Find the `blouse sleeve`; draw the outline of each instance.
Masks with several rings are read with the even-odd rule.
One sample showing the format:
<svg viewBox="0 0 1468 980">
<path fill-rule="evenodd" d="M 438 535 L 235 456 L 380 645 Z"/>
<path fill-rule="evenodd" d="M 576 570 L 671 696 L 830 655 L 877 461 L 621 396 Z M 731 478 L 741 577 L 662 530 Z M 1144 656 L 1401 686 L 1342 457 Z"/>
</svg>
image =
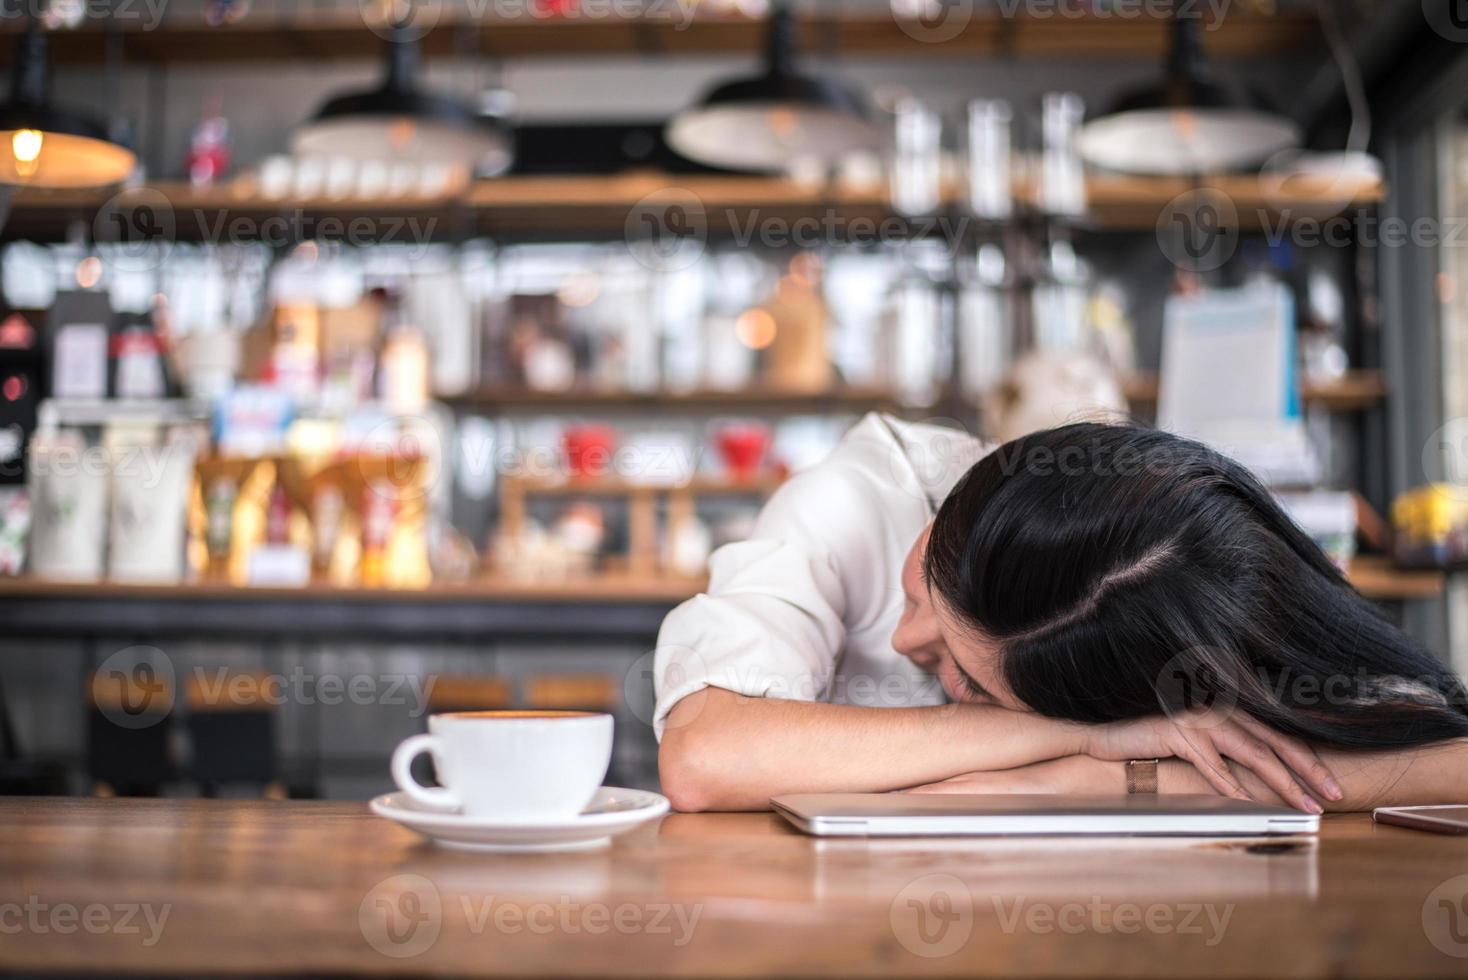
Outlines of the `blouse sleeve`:
<svg viewBox="0 0 1468 980">
<path fill-rule="evenodd" d="M 711 558 L 709 590 L 674 609 L 665 620 L 659 634 L 654 671 L 656 697 L 654 732 L 661 740 L 668 712 L 681 699 L 711 685 L 748 696 L 810 701 L 826 699 L 846 637 L 848 606 L 862 599 L 843 579 L 843 572 L 880 557 L 860 555 L 882 537 L 871 532 L 881 523 L 880 505 L 862 492 L 861 481 L 830 462 L 798 475 L 781 487 L 762 510 L 751 539 L 719 548 Z"/>
</svg>

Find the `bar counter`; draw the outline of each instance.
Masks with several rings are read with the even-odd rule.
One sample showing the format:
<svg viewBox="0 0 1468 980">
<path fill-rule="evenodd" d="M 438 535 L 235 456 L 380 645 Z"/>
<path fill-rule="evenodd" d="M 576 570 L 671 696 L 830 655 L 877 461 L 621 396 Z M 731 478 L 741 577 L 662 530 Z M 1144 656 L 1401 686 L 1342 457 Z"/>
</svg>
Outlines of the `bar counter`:
<svg viewBox="0 0 1468 980">
<path fill-rule="evenodd" d="M 1463 976 L 1468 970 L 1468 837 L 1436 836 L 1372 824 L 1369 815 L 1327 816 L 1318 840 L 1078 839 L 818 840 L 799 835 L 772 814 L 672 814 L 590 853 L 482 854 L 438 849 L 355 803 L 14 798 L 0 803 L 0 970 L 74 972 L 539 975 L 799 974 L 803 975 L 1284 976 Z"/>
</svg>

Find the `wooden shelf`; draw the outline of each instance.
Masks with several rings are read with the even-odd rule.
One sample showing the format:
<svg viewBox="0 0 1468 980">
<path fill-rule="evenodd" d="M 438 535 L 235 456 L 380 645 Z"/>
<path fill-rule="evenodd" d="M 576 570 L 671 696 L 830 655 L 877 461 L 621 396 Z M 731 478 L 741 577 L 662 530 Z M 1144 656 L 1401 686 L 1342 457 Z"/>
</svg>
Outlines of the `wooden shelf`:
<svg viewBox="0 0 1468 980">
<path fill-rule="evenodd" d="M 1336 412 L 1364 411 L 1380 405 L 1386 399 L 1387 389 L 1383 376 L 1377 371 L 1353 371 L 1338 381 L 1324 382 L 1305 382 L 1302 387 L 1302 396 L 1307 405 L 1317 405 Z M 1159 383 L 1156 375 L 1136 375 L 1124 384 L 1124 395 L 1135 405 L 1154 405 L 1158 399 Z"/>
<path fill-rule="evenodd" d="M 1189 178 L 1092 175 L 1087 178 L 1087 221 L 1104 230 L 1155 230 L 1160 216 L 1178 197 L 1199 189 L 1215 191 L 1227 200 L 1219 215 L 1223 225 L 1249 231 L 1278 226 L 1281 221 L 1324 221 L 1350 208 L 1375 205 L 1385 198 L 1385 185 L 1378 181 L 1354 184 L 1343 180 L 1338 186 L 1326 181 L 1298 179 L 1286 184 L 1265 175 L 1247 174 Z"/>
<path fill-rule="evenodd" d="M 1444 591 L 1445 577 L 1443 573 L 1433 570 L 1402 569 L 1395 567 L 1390 558 L 1379 556 L 1357 556 L 1351 563 L 1347 577 L 1355 588 L 1365 597 L 1381 601 L 1401 601 L 1438 598 Z"/>
<path fill-rule="evenodd" d="M 495 576 L 455 583 L 435 583 L 423 589 L 401 589 L 350 587 L 316 584 L 300 587 L 245 587 L 222 582 L 196 582 L 176 584 L 155 584 L 116 582 L 81 582 L 38 579 L 27 576 L 0 577 L 0 598 L 29 597 L 58 597 L 88 599 L 272 600 L 283 598 L 326 601 L 343 599 L 377 603 L 453 602 L 468 599 L 488 601 L 663 601 L 678 602 L 696 593 L 703 585 L 703 579 L 645 578 L 617 575 L 602 575 L 556 583 L 521 581 Z"/>
<path fill-rule="evenodd" d="M 525 493 L 536 496 L 573 496 L 620 497 L 638 493 L 668 494 L 673 493 L 714 496 L 766 496 L 775 491 L 784 481 L 784 477 L 771 473 L 748 479 L 731 479 L 718 476 L 701 474 L 681 483 L 659 483 L 629 480 L 616 477 L 547 479 L 520 479 L 519 486 Z"/>
<path fill-rule="evenodd" d="M 702 577 L 640 576 L 606 574 L 560 582 L 527 582 L 492 576 L 460 583 L 437 583 L 424 589 L 406 590 L 315 585 L 298 588 L 258 588 L 233 586 L 225 583 L 195 583 L 160 585 L 105 582 L 69 582 L 20 577 L 0 577 L 0 599 L 41 598 L 148 600 L 276 600 L 285 598 L 308 601 L 348 600 L 377 603 L 427 603 L 472 600 L 490 602 L 680 602 L 701 592 L 707 583 Z M 1437 570 L 1399 569 L 1386 556 L 1359 556 L 1352 561 L 1347 578 L 1368 598 L 1384 600 L 1426 599 L 1441 595 L 1446 576 Z"/>
<path fill-rule="evenodd" d="M 861 12 L 812 11 L 800 19 L 801 48 L 815 54 L 877 57 L 1114 58 L 1156 63 L 1169 47 L 1166 16 L 1003 16 L 999 10 L 957 6 L 950 19 L 938 25 L 893 19 L 883 3 Z M 257 5 L 236 23 L 211 28 L 197 9 L 167 9 L 156 23 L 145 17 L 90 18 L 78 29 L 54 32 L 50 40 L 53 61 L 62 64 L 103 62 L 107 29 L 121 34 L 128 61 L 154 64 L 318 61 L 379 56 L 382 42 L 367 26 L 355 2 L 331 8 L 308 4 Z M 654 5 L 655 15 L 640 17 L 593 16 L 564 18 L 473 16 L 487 8 L 453 9 L 446 3 L 419 6 L 438 15 L 422 43 L 429 57 L 469 53 L 488 58 L 579 57 L 686 57 L 712 54 L 756 56 L 764 44 L 765 21 L 738 16 L 686 15 L 684 4 Z M 1318 45 L 1318 25 L 1309 13 L 1258 15 L 1234 10 L 1199 34 L 1207 53 L 1214 59 L 1283 57 L 1313 52 Z M 21 28 L 18 17 L 0 22 L 0 38 Z"/>
<path fill-rule="evenodd" d="M 380 198 L 264 197 L 249 176 L 218 187 L 196 188 L 179 181 L 157 181 L 135 192 L 20 190 L 3 230 L 6 237 L 60 240 L 74 221 L 92 224 L 107 202 L 134 200 L 149 209 L 141 226 L 168 240 L 211 241 L 224 234 L 245 239 L 293 235 L 380 240 L 453 240 L 480 234 L 550 239 L 576 238 L 624 239 L 639 232 L 636 208 L 656 219 L 661 207 L 679 206 L 692 213 L 689 233 L 716 240 L 749 234 L 751 218 L 785 242 L 798 241 L 788 223 L 802 219 L 822 222 L 801 235 L 865 241 L 958 233 L 973 222 L 957 210 L 938 218 L 904 218 L 893 213 L 884 187 L 805 183 L 779 177 L 683 175 L 637 172 L 602 176 L 527 176 L 475 181 L 453 192 L 424 196 L 406 195 Z M 1207 177 L 1202 183 L 1228 194 L 1243 228 L 1281 220 L 1281 214 L 1305 220 L 1376 202 L 1383 193 L 1379 184 L 1345 197 L 1328 188 L 1296 187 L 1289 196 L 1273 195 L 1258 176 Z M 1195 184 L 1181 179 L 1093 176 L 1087 180 L 1091 212 L 1077 223 L 1085 229 L 1132 231 L 1150 229 L 1171 202 Z M 357 219 L 380 219 L 382 226 L 328 226 L 330 217 L 345 223 Z M 1033 194 L 1020 182 L 1015 191 L 1020 204 L 1033 209 Z M 956 194 L 949 194 L 949 207 L 962 208 Z"/>
<path fill-rule="evenodd" d="M 890 393 L 879 389 L 847 388 L 818 393 L 784 391 L 759 387 L 739 390 L 703 390 L 659 392 L 600 391 L 580 389 L 561 392 L 511 388 L 490 388 L 464 395 L 444 398 L 446 403 L 459 407 L 482 411 L 517 409 L 556 412 L 588 411 L 593 412 L 621 411 L 632 412 L 671 410 L 717 414 L 724 412 L 806 412 L 839 411 L 857 413 L 898 408 L 898 400 Z"/>
</svg>

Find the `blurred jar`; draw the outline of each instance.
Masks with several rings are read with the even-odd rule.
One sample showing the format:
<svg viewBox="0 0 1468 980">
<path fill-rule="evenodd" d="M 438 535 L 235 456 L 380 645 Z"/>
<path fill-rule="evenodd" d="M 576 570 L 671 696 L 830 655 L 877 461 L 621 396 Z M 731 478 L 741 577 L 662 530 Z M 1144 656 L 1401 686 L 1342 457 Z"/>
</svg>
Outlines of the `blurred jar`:
<svg viewBox="0 0 1468 980">
<path fill-rule="evenodd" d="M 1087 324 L 1088 270 L 1076 254 L 1069 241 L 1061 239 L 1051 243 L 1044 269 L 1033 289 L 1034 346 L 1039 350 L 1049 352 L 1074 352 L 1087 348 Z"/>
<path fill-rule="evenodd" d="M 1086 201 L 1084 168 L 1077 146 L 1076 137 L 1084 116 L 1084 103 L 1078 94 L 1067 92 L 1045 94 L 1042 101 L 1041 128 L 1042 141 L 1039 203 L 1043 212 L 1054 215 L 1079 215 L 1085 212 Z"/>
<path fill-rule="evenodd" d="M 998 383 L 1008 369 L 1013 353 L 1013 341 L 1010 321 L 1006 314 L 1004 289 L 1007 265 L 1003 251 L 997 245 L 987 244 L 980 247 L 969 275 L 959 288 L 957 324 L 957 347 L 961 393 L 966 400 L 976 404 Z"/>
<path fill-rule="evenodd" d="M 982 218 L 1000 220 L 1008 218 L 1012 212 L 1011 135 L 1012 111 L 1006 100 L 972 100 L 967 107 L 968 134 L 967 175 L 969 207 L 973 214 Z"/>
<path fill-rule="evenodd" d="M 930 406 L 938 399 L 951 362 L 951 346 L 945 343 L 944 316 L 945 303 L 939 284 L 920 270 L 912 270 L 894 282 L 888 293 L 883 326 L 883 345 L 887 386 L 902 404 L 914 406 Z"/>
<path fill-rule="evenodd" d="M 941 121 L 939 116 L 917 99 L 907 97 L 899 100 L 894 107 L 894 143 L 890 194 L 894 209 L 904 215 L 924 215 L 937 211 L 941 203 Z"/>
</svg>

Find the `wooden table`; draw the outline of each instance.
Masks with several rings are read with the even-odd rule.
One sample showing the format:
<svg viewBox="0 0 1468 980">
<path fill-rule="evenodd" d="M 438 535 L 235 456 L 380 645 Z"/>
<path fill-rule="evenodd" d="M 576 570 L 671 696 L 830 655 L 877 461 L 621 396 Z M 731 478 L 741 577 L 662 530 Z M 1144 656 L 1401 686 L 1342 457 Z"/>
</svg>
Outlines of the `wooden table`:
<svg viewBox="0 0 1468 980">
<path fill-rule="evenodd" d="M 0 970 L 607 975 L 687 974 L 1307 976 L 1468 976 L 1468 840 L 1373 825 L 1365 815 L 1328 817 L 1318 841 L 1078 840 L 819 841 L 796 834 L 771 814 L 673 814 L 591 854 L 485 855 L 438 850 L 354 803 L 0 799 Z"/>
</svg>

